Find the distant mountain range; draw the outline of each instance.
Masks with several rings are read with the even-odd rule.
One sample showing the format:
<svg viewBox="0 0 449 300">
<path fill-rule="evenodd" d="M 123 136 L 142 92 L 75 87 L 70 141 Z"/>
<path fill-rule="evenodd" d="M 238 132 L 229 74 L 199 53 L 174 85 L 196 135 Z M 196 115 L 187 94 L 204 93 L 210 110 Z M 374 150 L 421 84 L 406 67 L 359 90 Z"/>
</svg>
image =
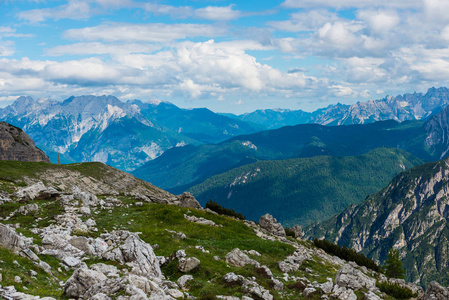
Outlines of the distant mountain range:
<svg viewBox="0 0 449 300">
<path fill-rule="evenodd" d="M 311 123 L 325 125 L 340 125 L 363 124 L 386 120 L 395 120 L 401 122 L 407 120 L 424 120 L 437 113 L 445 106 L 449 103 L 449 90 L 443 87 L 441 88 L 430 88 L 425 94 L 417 93 L 400 95 L 395 97 L 391 96 L 378 100 L 370 100 L 366 102 L 360 102 L 350 105 L 337 104 L 311 112 L 307 112 L 300 110 L 274 109 L 257 110 L 251 113 L 246 113 L 238 116 L 230 114 L 225 115 L 240 120 L 262 125 L 269 129 L 273 129 L 288 126 Z"/>
<path fill-rule="evenodd" d="M 49 99 L 43 99 L 35 100 L 30 97 L 20 97 L 12 104 L 0 110 L 0 119 L 21 128 L 55 161 L 57 151 L 62 154 L 62 162 L 87 161 L 100 161 L 123 170 L 129 171 L 160 155 L 167 149 L 190 144 L 215 143 L 236 135 L 260 131 L 263 127 L 216 114 L 206 109 L 181 109 L 172 104 L 158 101 L 151 103 L 143 102 L 138 100 L 123 102 L 112 96 L 82 96 L 71 97 L 62 102 Z"/>
</svg>

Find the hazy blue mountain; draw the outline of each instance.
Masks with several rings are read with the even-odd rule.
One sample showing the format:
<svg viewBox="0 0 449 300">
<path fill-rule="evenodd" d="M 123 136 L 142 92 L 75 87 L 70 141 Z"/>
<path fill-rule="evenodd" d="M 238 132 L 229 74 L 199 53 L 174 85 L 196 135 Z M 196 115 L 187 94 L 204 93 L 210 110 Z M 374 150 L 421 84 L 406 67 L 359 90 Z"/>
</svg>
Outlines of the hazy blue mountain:
<svg viewBox="0 0 449 300">
<path fill-rule="evenodd" d="M 260 125 L 255 125 L 216 114 L 206 109 L 181 109 L 172 104 L 164 102 L 155 102 L 149 103 L 136 100 L 125 103 L 112 96 L 82 96 L 71 97 L 62 102 L 46 99 L 35 100 L 30 97 L 20 97 L 12 104 L 0 110 L 0 119 L 21 128 L 35 140 L 54 159 L 57 153 L 61 153 L 62 162 L 83 161 L 100 161 L 121 169 L 129 171 L 160 155 L 168 149 L 185 145 L 218 142 L 235 135 L 255 132 L 261 129 Z"/>
<path fill-rule="evenodd" d="M 388 148 L 379 148 L 359 156 L 346 156 L 342 157 L 322 156 L 281 160 L 261 161 L 230 170 L 224 173 L 213 176 L 201 183 L 188 189 L 203 205 L 210 199 L 224 206 L 229 207 L 245 215 L 248 219 L 257 221 L 262 213 L 267 212 L 273 215 L 285 226 L 292 226 L 296 224 L 304 225 L 314 221 L 326 219 L 340 212 L 351 204 L 357 204 L 364 200 L 366 196 L 377 191 L 386 185 L 394 176 L 401 172 L 423 162 L 403 150 Z"/>
<path fill-rule="evenodd" d="M 449 103 L 449 90 L 444 87 L 439 88 L 430 88 L 425 94 L 421 93 L 416 93 L 400 95 L 395 97 L 389 96 L 382 99 L 356 103 L 351 105 L 336 104 L 311 112 L 305 112 L 301 110 L 267 109 L 244 114 L 232 117 L 241 120 L 249 121 L 256 124 L 260 124 L 269 129 L 279 128 L 283 126 L 312 123 L 324 125 L 340 125 L 363 124 L 386 120 L 395 120 L 401 122 L 407 120 L 424 120 L 440 111 L 445 106 Z"/>
</svg>

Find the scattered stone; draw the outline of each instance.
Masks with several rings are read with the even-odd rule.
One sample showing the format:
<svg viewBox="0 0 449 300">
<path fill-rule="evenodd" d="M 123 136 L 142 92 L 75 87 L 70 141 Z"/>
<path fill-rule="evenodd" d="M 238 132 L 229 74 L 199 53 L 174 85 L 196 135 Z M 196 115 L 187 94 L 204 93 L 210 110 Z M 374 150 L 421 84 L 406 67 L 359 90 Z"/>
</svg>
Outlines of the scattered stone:
<svg viewBox="0 0 449 300">
<path fill-rule="evenodd" d="M 14 282 L 18 283 L 22 283 L 22 281 L 21 277 L 17 276 L 14 277 Z"/>
<path fill-rule="evenodd" d="M 185 258 L 187 255 L 184 249 L 180 249 L 182 250 L 178 250 L 176 253 L 176 258 L 178 259 Z"/>
<path fill-rule="evenodd" d="M 142 207 L 143 205 L 143 203 L 141 202 L 137 202 L 134 204 L 138 207 Z"/>
<path fill-rule="evenodd" d="M 178 270 L 184 273 L 189 272 L 200 266 L 200 260 L 194 257 L 191 257 L 187 258 L 181 258 L 179 261 Z"/>
<path fill-rule="evenodd" d="M 84 206 L 80 208 L 80 213 L 85 216 L 89 216 L 91 215 L 91 211 L 89 207 L 85 206 Z"/>
<path fill-rule="evenodd" d="M 71 267 L 75 267 L 81 264 L 81 260 L 80 260 L 77 258 L 69 256 L 68 256 L 64 258 L 63 261 L 67 266 Z"/>
<path fill-rule="evenodd" d="M 227 263 L 233 266 L 239 267 L 243 267 L 247 265 L 253 265 L 260 268 L 260 264 L 256 261 L 250 258 L 238 248 L 234 248 L 231 252 L 227 253 L 225 257 L 226 263 Z"/>
<path fill-rule="evenodd" d="M 17 213 L 19 213 L 23 215 L 28 215 L 36 212 L 40 209 L 39 208 L 37 204 L 29 204 L 27 205 L 21 206 L 17 211 Z"/>
<path fill-rule="evenodd" d="M 186 219 L 191 222 L 193 222 L 199 224 L 211 226 L 218 227 L 222 227 L 222 225 L 218 225 L 214 222 L 210 220 L 206 219 L 202 217 L 191 216 L 184 214 L 185 219 Z"/>
<path fill-rule="evenodd" d="M 186 288 L 186 285 L 187 281 L 192 280 L 194 279 L 192 275 L 184 275 L 180 277 L 177 281 L 178 286 L 183 290 L 187 289 Z"/>
<path fill-rule="evenodd" d="M 282 225 L 279 223 L 277 221 L 274 217 L 269 214 L 264 214 L 259 220 L 259 226 L 275 236 L 286 237 L 286 234 L 284 229 Z"/>
<path fill-rule="evenodd" d="M 32 238 L 27 238 L 20 235 L 16 233 L 14 229 L 10 228 L 5 225 L 0 223 L 0 245 L 3 247 L 13 251 L 13 252 L 18 253 L 22 250 L 29 248 L 32 242 Z"/>
</svg>

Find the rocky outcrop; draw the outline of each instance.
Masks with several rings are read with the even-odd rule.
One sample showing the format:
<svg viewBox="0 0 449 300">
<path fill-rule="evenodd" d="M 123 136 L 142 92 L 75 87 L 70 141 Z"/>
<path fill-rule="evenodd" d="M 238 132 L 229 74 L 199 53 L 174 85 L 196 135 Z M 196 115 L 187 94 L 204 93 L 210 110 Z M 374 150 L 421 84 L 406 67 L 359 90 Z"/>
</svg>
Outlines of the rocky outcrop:
<svg viewBox="0 0 449 300">
<path fill-rule="evenodd" d="M 18 253 L 22 250 L 26 249 L 30 246 L 32 242 L 32 238 L 27 238 L 23 236 L 18 234 L 13 228 L 8 227 L 5 225 L 0 223 L 0 246 L 8 249 L 13 251 L 14 252 Z"/>
<path fill-rule="evenodd" d="M 449 218 L 449 158 L 437 162 L 424 164 L 399 174 L 390 183 L 386 188 L 366 199 L 363 203 L 349 207 L 345 211 L 325 222 L 311 226 L 306 231 L 306 238 L 324 238 L 353 249 L 381 262 L 385 261 L 387 252 L 393 247 L 401 252 L 401 259 L 409 261 L 405 266 L 407 273 L 407 281 L 417 282 L 426 287 L 434 278 L 438 278 L 442 272 L 449 272 L 449 252 L 447 248 L 449 244 L 446 232 Z M 424 241 L 427 247 L 421 247 Z M 449 284 L 447 280 L 443 284 Z"/>
<path fill-rule="evenodd" d="M 441 285 L 436 282 L 431 282 L 425 294 L 423 299 L 426 300 L 445 300 L 449 299 L 449 289 L 447 288 L 442 287 Z"/>
<path fill-rule="evenodd" d="M 259 223 L 260 227 L 264 229 L 270 233 L 277 236 L 285 237 L 286 235 L 285 230 L 281 224 L 277 222 L 277 221 L 274 217 L 269 214 L 265 214 L 259 219 Z"/>
<path fill-rule="evenodd" d="M 5 122 L 0 122 L 0 160 L 22 161 L 37 162 L 45 162 L 50 163 L 50 160 L 46 154 L 41 150 L 36 147 L 33 140 L 22 130 L 16 127 Z"/>
<path fill-rule="evenodd" d="M 226 254 L 225 258 L 227 263 L 233 266 L 239 267 L 243 267 L 247 265 L 253 265 L 257 267 L 260 267 L 260 265 L 257 261 L 252 259 L 238 248 L 235 248 L 230 252 Z"/>
</svg>

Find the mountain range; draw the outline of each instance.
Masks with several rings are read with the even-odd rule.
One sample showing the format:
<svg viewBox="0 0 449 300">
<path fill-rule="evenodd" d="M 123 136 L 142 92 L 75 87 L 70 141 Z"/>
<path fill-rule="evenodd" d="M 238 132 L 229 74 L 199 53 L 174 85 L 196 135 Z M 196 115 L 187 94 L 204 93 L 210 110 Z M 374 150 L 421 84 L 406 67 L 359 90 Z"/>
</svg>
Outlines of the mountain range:
<svg viewBox="0 0 449 300">
<path fill-rule="evenodd" d="M 63 162 L 86 161 L 100 161 L 116 167 L 120 169 L 129 171 L 158 156 L 168 149 L 188 144 L 197 144 L 218 142 L 234 135 L 259 131 L 261 127 L 218 115 L 206 109 L 181 109 L 172 104 L 159 101 L 149 103 L 136 100 L 124 102 L 112 96 L 82 96 L 71 97 L 61 102 L 49 99 L 43 99 L 35 100 L 30 97 L 20 97 L 12 104 L 0 110 L 0 119 L 21 128 L 35 140 L 36 144 L 48 153 L 50 157 L 55 157 L 55 152 L 63 154 Z"/>
<path fill-rule="evenodd" d="M 262 125 L 268 129 L 272 129 L 300 124 L 311 123 L 325 125 L 339 125 L 362 124 L 385 120 L 395 120 L 399 122 L 407 120 L 424 120 L 437 113 L 445 106 L 449 103 L 449 90 L 443 87 L 441 88 L 430 88 L 425 94 L 421 93 L 410 93 L 394 97 L 388 96 L 382 99 L 356 103 L 351 105 L 338 104 L 319 109 L 313 112 L 306 112 L 301 110 L 273 109 L 258 110 L 250 113 L 239 115 L 226 114 L 226 115 L 240 120 Z"/>
</svg>

